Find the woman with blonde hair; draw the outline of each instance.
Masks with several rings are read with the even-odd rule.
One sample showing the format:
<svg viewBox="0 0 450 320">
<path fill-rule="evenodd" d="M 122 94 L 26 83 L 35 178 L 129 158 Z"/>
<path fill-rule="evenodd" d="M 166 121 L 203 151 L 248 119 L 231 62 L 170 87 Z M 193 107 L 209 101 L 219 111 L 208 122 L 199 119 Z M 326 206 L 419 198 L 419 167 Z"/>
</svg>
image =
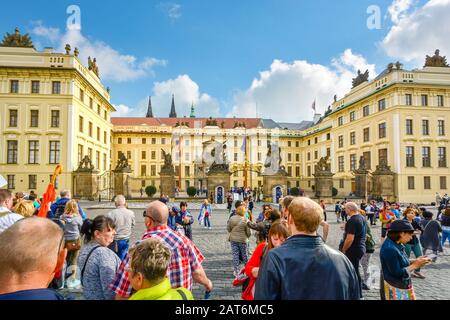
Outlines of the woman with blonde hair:
<svg viewBox="0 0 450 320">
<path fill-rule="evenodd" d="M 13 208 L 14 213 L 21 215 L 26 218 L 29 217 L 33 216 L 36 210 L 35 209 L 32 201 L 25 200 L 21 199 L 19 199 L 16 204 Z"/>
<path fill-rule="evenodd" d="M 239 206 L 236 210 L 236 214 L 229 219 L 227 226 L 227 230 L 229 233 L 229 240 L 231 244 L 233 263 L 234 275 L 237 276 L 240 270 L 239 268 L 241 261 L 244 265 L 248 263 L 247 247 L 247 241 L 251 234 L 249 227 L 247 225 L 247 221 L 245 217 L 246 211 L 245 206 Z"/>
<path fill-rule="evenodd" d="M 207 228 L 211 229 L 210 216 L 212 212 L 212 208 L 207 199 L 205 199 L 200 209 L 200 212 L 198 218 L 199 224 L 200 226 L 204 224 L 204 227 Z"/>
<path fill-rule="evenodd" d="M 83 221 L 80 215 L 78 207 L 78 203 L 74 200 L 69 200 L 66 204 L 64 212 L 60 219 L 64 225 L 64 230 L 65 246 L 68 251 L 66 261 L 68 270 L 71 269 L 72 271 L 71 277 L 75 280 L 77 265 L 77 261 L 81 245 L 80 232 Z M 78 285 L 78 281 L 74 280 L 73 285 L 74 287 Z"/>
</svg>

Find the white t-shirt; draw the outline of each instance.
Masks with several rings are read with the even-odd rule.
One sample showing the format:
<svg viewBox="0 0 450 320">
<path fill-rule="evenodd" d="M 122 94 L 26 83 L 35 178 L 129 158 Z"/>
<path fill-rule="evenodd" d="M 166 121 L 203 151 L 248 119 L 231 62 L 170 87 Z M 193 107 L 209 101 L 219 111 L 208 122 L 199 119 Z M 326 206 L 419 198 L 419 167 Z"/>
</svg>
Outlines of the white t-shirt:
<svg viewBox="0 0 450 320">
<path fill-rule="evenodd" d="M 6 215 L 1 216 L 0 219 L 0 233 L 1 233 L 11 226 L 16 222 L 24 218 L 23 216 L 15 213 L 12 213 L 11 211 L 4 207 L 0 207 L 0 215 L 4 214 Z"/>
</svg>

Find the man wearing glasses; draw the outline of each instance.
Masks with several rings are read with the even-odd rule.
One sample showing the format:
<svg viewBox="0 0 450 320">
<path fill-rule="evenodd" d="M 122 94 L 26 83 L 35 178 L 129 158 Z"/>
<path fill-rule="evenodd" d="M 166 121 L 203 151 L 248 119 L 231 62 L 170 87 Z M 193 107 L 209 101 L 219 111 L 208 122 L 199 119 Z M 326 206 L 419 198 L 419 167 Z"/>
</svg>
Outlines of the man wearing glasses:
<svg viewBox="0 0 450 320">
<path fill-rule="evenodd" d="M 169 211 L 166 205 L 159 201 L 154 201 L 149 205 L 144 213 L 144 220 L 147 230 L 141 239 L 143 240 L 151 238 L 156 239 L 164 243 L 171 250 L 171 256 L 168 271 L 168 275 L 172 288 L 178 288 L 182 287 L 192 291 L 192 287 L 194 282 L 198 283 L 204 286 L 206 291 L 211 291 L 213 286 L 212 283 L 206 275 L 201 263 L 205 260 L 203 256 L 193 243 L 187 238 L 169 228 L 167 224 L 168 222 Z M 128 254 L 120 266 L 114 282 L 112 288 L 116 295 L 116 300 L 128 299 L 132 293 L 132 288 L 127 270 L 129 268 L 130 258 Z"/>
</svg>

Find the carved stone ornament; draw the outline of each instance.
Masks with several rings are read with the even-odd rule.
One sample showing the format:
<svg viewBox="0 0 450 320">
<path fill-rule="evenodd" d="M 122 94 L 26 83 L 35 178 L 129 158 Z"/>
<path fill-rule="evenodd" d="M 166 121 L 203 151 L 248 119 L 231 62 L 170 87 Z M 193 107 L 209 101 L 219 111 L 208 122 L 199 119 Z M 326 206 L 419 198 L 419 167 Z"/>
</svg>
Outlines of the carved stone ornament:
<svg viewBox="0 0 450 320">
<path fill-rule="evenodd" d="M 19 30 L 17 27 L 14 34 L 12 34 L 6 33 L 3 40 L 0 44 L 0 46 L 5 47 L 17 47 L 34 48 L 34 46 L 29 34 L 21 35 Z"/>
<path fill-rule="evenodd" d="M 77 170 L 79 172 L 92 172 L 94 169 L 94 167 L 90 158 L 87 154 L 81 161 Z"/>
<path fill-rule="evenodd" d="M 369 72 L 367 69 L 364 74 L 360 72 L 362 71 L 358 70 L 358 74 L 356 78 L 353 79 L 352 86 L 353 84 L 352 88 L 354 88 L 363 83 L 368 81 L 369 77 Z"/>
<path fill-rule="evenodd" d="M 120 152 L 119 153 L 119 158 L 117 164 L 117 165 L 114 171 L 127 171 L 127 172 L 131 171 L 131 168 L 128 162 L 128 160 L 124 153 Z"/>
<path fill-rule="evenodd" d="M 430 57 L 430 56 L 427 55 L 426 58 L 425 66 L 423 67 L 450 67 L 448 63 L 447 64 L 446 56 L 440 56 L 440 50 L 437 49 L 435 52 L 435 55 Z"/>
</svg>

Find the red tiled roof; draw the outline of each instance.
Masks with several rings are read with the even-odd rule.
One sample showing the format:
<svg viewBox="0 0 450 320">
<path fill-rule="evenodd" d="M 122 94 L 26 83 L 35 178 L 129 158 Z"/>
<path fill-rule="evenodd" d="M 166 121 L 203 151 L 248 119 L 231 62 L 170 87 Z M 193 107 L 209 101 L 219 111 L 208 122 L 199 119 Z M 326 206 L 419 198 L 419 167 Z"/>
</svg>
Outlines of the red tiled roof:
<svg viewBox="0 0 450 320">
<path fill-rule="evenodd" d="M 118 126 L 137 126 L 141 125 L 156 126 L 165 125 L 175 127 L 176 123 L 186 122 L 189 124 L 189 128 L 194 128 L 200 123 L 199 127 L 206 127 L 206 123 L 208 118 L 143 118 L 111 118 L 112 124 Z M 234 128 L 236 122 L 240 123 L 244 122 L 247 129 L 256 128 L 261 124 L 262 127 L 261 119 L 257 118 L 213 118 L 213 120 L 216 120 L 220 128 L 223 121 L 225 129 L 230 129 Z"/>
</svg>

